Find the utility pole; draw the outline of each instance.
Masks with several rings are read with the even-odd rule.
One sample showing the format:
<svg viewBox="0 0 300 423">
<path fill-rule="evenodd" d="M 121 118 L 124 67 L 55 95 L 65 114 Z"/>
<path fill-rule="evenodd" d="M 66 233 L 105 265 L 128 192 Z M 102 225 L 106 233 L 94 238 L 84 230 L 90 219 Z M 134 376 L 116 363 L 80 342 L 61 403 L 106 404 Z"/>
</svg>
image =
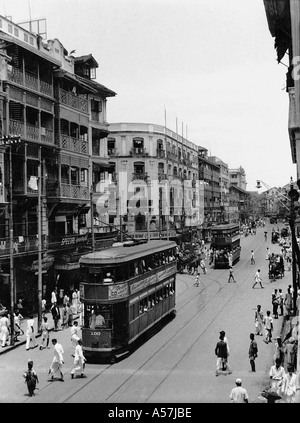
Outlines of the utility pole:
<svg viewBox="0 0 300 423">
<path fill-rule="evenodd" d="M 38 205 L 37 209 L 38 219 L 38 332 L 41 326 L 42 320 L 42 219 L 41 196 L 42 180 L 41 175 L 41 155 L 38 167 Z"/>
<path fill-rule="evenodd" d="M 94 228 L 94 212 L 93 195 L 93 188 L 91 185 L 90 190 L 90 204 L 91 226 L 91 230 L 92 252 L 96 251 L 95 250 L 95 245 Z"/>
<path fill-rule="evenodd" d="M 9 203 L 9 222 L 10 244 L 10 299 L 11 303 L 10 322 L 10 332 L 11 330 L 10 345 L 14 345 L 15 341 L 14 330 L 14 259 L 13 254 L 14 256 L 13 233 L 13 204 L 12 191 L 13 193 L 12 184 L 12 155 L 11 144 L 9 147 L 9 188 L 10 192 L 9 194 L 10 198 Z"/>
</svg>

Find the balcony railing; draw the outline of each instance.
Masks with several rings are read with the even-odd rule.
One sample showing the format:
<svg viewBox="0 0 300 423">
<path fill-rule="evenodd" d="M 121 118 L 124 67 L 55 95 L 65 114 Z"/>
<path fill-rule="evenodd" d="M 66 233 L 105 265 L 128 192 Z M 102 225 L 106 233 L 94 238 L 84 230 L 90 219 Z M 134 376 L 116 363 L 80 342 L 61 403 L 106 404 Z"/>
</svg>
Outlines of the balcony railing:
<svg viewBox="0 0 300 423">
<path fill-rule="evenodd" d="M 64 104 L 68 106 L 86 113 L 88 112 L 88 103 L 87 99 L 83 96 L 79 95 L 78 96 L 74 94 L 71 92 L 66 91 L 61 88 L 59 90 L 59 101 Z"/>
<path fill-rule="evenodd" d="M 144 157 L 149 156 L 149 155 L 146 150 L 145 148 L 132 148 L 129 153 L 131 155 L 129 156 L 140 157 Z"/>
<path fill-rule="evenodd" d="M 26 123 L 26 126 L 22 121 L 11 119 L 9 119 L 9 133 L 12 134 L 21 135 L 21 137 L 32 141 L 39 142 L 37 141 L 43 142 L 54 145 L 54 135 L 53 130 L 42 127 L 35 126 L 30 124 Z"/>
<path fill-rule="evenodd" d="M 8 80 L 10 81 L 31 89 L 37 92 L 39 92 L 47 95 L 53 97 L 53 86 L 51 83 L 41 80 L 39 80 L 36 76 L 32 74 L 27 72 L 23 72 L 17 68 L 11 66 L 7 73 Z"/>
<path fill-rule="evenodd" d="M 37 235 L 26 236 L 17 236 L 13 237 L 14 254 L 24 253 L 38 251 L 39 247 Z M 0 256 L 5 256 L 10 254 L 10 238 L 0 238 Z M 47 249 L 47 239 L 46 235 L 42 235 L 42 250 Z"/>
<path fill-rule="evenodd" d="M 63 184 L 62 182 L 61 187 L 61 197 L 77 199 L 85 199 L 85 200 L 89 199 L 89 191 L 88 187 L 76 185 Z"/>
<path fill-rule="evenodd" d="M 88 152 L 88 141 L 86 140 L 73 138 L 73 137 L 63 134 L 61 134 L 61 147 L 66 150 L 81 153 L 87 154 Z"/>
<path fill-rule="evenodd" d="M 143 173 L 133 173 L 132 176 L 132 180 L 145 180 L 143 181 L 147 182 L 148 176 L 149 175 L 145 172 Z"/>
</svg>

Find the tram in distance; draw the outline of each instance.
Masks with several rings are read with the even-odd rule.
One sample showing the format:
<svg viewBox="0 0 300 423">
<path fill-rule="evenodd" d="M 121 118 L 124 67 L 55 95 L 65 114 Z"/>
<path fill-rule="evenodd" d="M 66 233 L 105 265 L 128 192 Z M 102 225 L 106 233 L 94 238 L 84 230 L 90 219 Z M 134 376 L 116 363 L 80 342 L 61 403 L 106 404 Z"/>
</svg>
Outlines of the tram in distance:
<svg viewBox="0 0 300 423">
<path fill-rule="evenodd" d="M 176 243 L 172 241 L 155 240 L 144 243 L 118 246 L 84 255 L 79 259 L 81 271 L 80 296 L 83 306 L 83 315 L 82 338 L 84 354 L 88 361 L 108 361 L 113 362 L 123 357 L 132 351 L 137 345 L 137 340 L 142 341 L 149 332 L 153 333 L 159 324 L 165 323 L 176 314 L 175 303 L 177 265 L 176 254 Z"/>
<path fill-rule="evenodd" d="M 228 268 L 232 265 L 233 266 L 240 258 L 241 247 L 240 244 L 240 229 L 239 224 L 235 223 L 229 223 L 227 224 L 223 224 L 217 225 L 212 227 L 211 231 L 212 235 L 212 239 L 210 247 L 213 251 L 214 268 Z"/>
</svg>

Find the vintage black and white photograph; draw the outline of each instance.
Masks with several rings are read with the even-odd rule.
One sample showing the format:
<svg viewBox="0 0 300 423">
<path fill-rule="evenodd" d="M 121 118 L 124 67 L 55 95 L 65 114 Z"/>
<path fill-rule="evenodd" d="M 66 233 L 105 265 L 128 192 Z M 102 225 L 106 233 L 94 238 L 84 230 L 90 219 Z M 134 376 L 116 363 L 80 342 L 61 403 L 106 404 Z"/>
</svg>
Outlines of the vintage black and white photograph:
<svg viewBox="0 0 300 423">
<path fill-rule="evenodd" d="M 241 403 L 258 404 L 300 402 L 300 338 L 299 333 L 300 281 L 300 0 L 0 0 L 0 404 L 100 404 L 101 421 L 165 419 L 185 421 L 196 416 L 196 405 Z"/>
</svg>

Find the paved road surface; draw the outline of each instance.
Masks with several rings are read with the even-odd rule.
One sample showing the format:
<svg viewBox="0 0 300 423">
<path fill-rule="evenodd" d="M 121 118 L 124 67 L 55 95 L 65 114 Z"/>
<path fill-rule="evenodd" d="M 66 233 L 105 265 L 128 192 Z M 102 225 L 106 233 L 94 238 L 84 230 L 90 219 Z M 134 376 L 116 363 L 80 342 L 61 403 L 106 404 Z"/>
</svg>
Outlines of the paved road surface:
<svg viewBox="0 0 300 423">
<path fill-rule="evenodd" d="M 47 372 L 52 359 L 53 349 L 40 351 L 36 349 L 25 352 L 25 344 L 1 355 L 0 366 L 1 375 L 0 386 L 0 402 L 95 402 L 120 403 L 186 403 L 207 402 L 229 403 L 229 394 L 237 377 L 241 377 L 250 397 L 250 401 L 258 402 L 259 393 L 266 385 L 274 351 L 274 344 L 267 345 L 258 337 L 258 357 L 256 361 L 257 373 L 249 373 L 250 367 L 248 356 L 249 334 L 254 331 L 254 311 L 257 304 L 261 304 L 263 311 L 271 309 L 271 294 L 274 288 L 282 288 L 284 293 L 291 282 L 291 272 L 286 271 L 284 278 L 272 283 L 268 278 L 268 267 L 265 258 L 267 245 L 274 252 L 279 252 L 279 246 L 270 242 L 271 226 L 257 229 L 257 235 L 249 236 L 241 239 L 242 250 L 241 259 L 234 267 L 234 272 L 237 283 L 228 283 L 228 269 L 208 269 L 208 273 L 200 276 L 200 287 L 194 286 L 194 277 L 186 274 L 178 275 L 177 294 L 177 316 L 158 333 L 125 359 L 113 365 L 104 365 L 88 364 L 86 368 L 87 379 L 70 380 L 70 371 L 73 365 L 69 328 L 54 334 L 65 348 L 65 382 L 47 382 Z M 220 330 L 225 330 L 229 340 L 231 353 L 230 358 L 233 374 L 215 377 L 216 358 L 214 352 Z M 34 360 L 40 381 L 36 397 L 28 398 L 22 375 L 29 357 Z M 264 289 L 252 289 L 253 279 L 257 268 L 261 268 Z M 282 318 L 275 321 L 274 336 L 280 331 Z M 250 251 L 254 249 L 256 264 L 250 266 Z M 269 231 L 269 241 L 264 240 L 264 230 Z"/>
</svg>

